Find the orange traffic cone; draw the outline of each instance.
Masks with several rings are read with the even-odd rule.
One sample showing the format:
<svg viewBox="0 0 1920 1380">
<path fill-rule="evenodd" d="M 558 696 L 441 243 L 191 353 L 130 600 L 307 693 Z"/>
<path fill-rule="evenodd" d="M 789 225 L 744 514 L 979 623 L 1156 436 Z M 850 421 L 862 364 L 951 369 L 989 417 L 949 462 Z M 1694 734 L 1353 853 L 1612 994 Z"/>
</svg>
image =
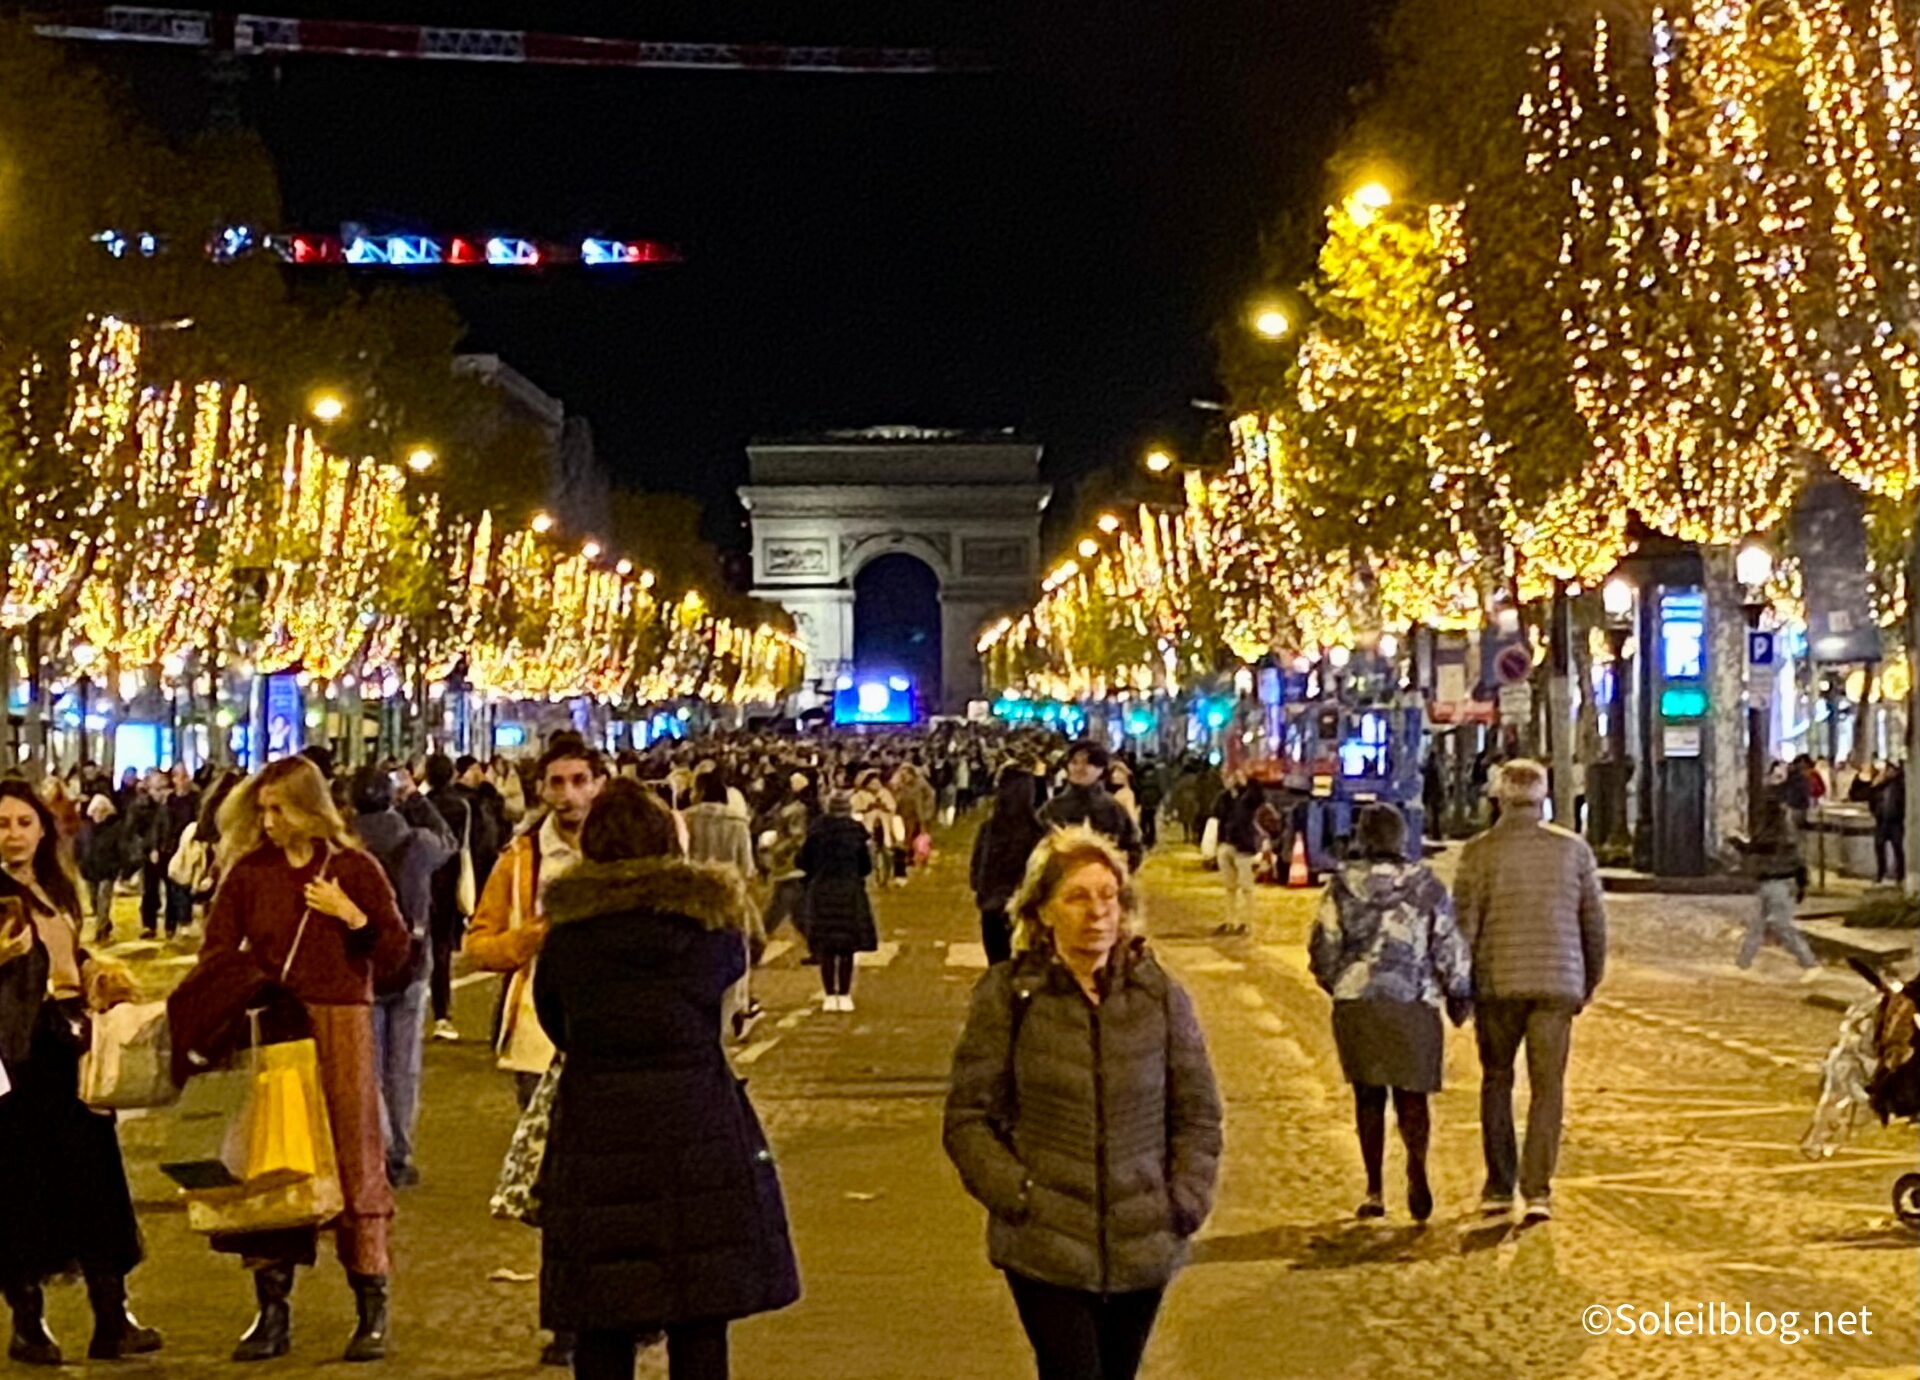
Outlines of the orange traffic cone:
<svg viewBox="0 0 1920 1380">
<path fill-rule="evenodd" d="M 1306 888 L 1311 886 L 1311 876 L 1306 853 L 1303 833 L 1296 832 L 1294 836 L 1293 849 L 1287 881 L 1288 888 Z"/>
</svg>

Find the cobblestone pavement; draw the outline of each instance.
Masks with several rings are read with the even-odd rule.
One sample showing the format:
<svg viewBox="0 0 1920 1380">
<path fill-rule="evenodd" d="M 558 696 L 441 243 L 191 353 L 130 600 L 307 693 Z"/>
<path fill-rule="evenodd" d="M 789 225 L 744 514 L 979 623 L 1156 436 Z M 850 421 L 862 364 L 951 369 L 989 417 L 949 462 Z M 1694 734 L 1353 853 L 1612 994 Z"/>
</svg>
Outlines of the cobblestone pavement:
<svg viewBox="0 0 1920 1380">
<path fill-rule="evenodd" d="M 1472 1031 L 1449 1033 L 1447 1090 L 1435 1100 L 1435 1222 L 1418 1230 L 1404 1216 L 1397 1146 L 1389 1149 L 1389 1217 L 1383 1225 L 1350 1220 L 1363 1185 L 1324 1000 L 1304 970 L 1310 894 L 1263 890 L 1246 937 L 1222 937 L 1216 881 L 1187 849 L 1164 848 L 1144 871 L 1147 926 L 1163 956 L 1195 993 L 1227 1099 L 1227 1150 L 1220 1204 L 1167 1303 L 1145 1372 L 1161 1380 L 1266 1376 L 1914 1376 L 1920 1369 L 1920 1262 L 1915 1236 L 1890 1220 L 1889 1185 L 1916 1162 L 1914 1129 L 1867 1126 L 1833 1159 L 1809 1163 L 1797 1153 L 1837 1014 L 1810 1006 L 1786 958 L 1770 951 L 1748 976 L 1730 965 L 1745 902 L 1615 897 L 1612 972 L 1595 1007 L 1576 1024 L 1567 1129 L 1552 1225 L 1522 1232 L 1472 1215 L 1481 1173 Z M 946 1060 L 982 959 L 964 882 L 965 834 L 946 839 L 927 876 L 880 899 L 884 948 L 860 974 L 855 1015 L 821 1014 L 812 970 L 778 943 L 757 985 L 772 1013 L 738 1057 L 779 1155 L 807 1292 L 797 1307 L 735 1328 L 736 1373 L 744 1377 L 1014 1377 L 1032 1370 L 1005 1287 L 984 1262 L 982 1214 L 964 1197 L 938 1146 Z M 484 1205 L 512 1127 L 513 1101 L 483 1042 L 496 986 L 484 977 L 460 987 L 457 1015 L 465 1040 L 428 1048 L 421 1186 L 402 1193 L 397 1235 L 395 1357 L 379 1370 L 411 1377 L 535 1377 L 537 1237 L 487 1217 Z M 252 1313 L 244 1274 L 189 1233 L 157 1163 L 218 1138 L 216 1090 L 196 1087 L 178 1109 L 122 1125 L 151 1257 L 132 1282 L 137 1307 L 168 1334 L 161 1358 L 119 1368 L 128 1375 L 195 1376 L 227 1372 L 223 1356 Z M 1810 1334 L 1816 1313 L 1868 1309 L 1872 1336 L 1809 1335 L 1795 1345 L 1746 1337 L 1588 1335 L 1582 1309 L 1673 1306 L 1796 1311 Z M 335 1376 L 352 1311 L 338 1267 L 326 1262 L 297 1288 L 295 1355 L 264 1369 L 269 1377 Z M 80 1290 L 59 1289 L 52 1314 L 73 1350 L 86 1336 Z M 184 970 L 186 953 L 131 949 L 155 986 Z M 665 1373 L 654 1353 L 639 1373 Z"/>
</svg>

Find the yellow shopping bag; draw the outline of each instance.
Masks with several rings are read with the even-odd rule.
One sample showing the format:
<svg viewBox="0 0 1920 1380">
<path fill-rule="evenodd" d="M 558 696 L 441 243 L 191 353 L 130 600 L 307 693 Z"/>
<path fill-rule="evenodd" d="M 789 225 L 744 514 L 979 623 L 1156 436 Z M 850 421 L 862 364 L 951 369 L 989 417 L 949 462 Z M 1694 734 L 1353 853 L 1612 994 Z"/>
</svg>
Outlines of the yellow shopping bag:
<svg viewBox="0 0 1920 1380">
<path fill-rule="evenodd" d="M 230 1129 L 224 1158 L 241 1185 L 186 1192 L 190 1229 L 207 1234 L 243 1233 L 321 1225 L 341 1214 L 345 1205 L 325 1102 L 320 1084 L 316 1044 L 311 1039 L 257 1047 L 248 1102 Z"/>
</svg>

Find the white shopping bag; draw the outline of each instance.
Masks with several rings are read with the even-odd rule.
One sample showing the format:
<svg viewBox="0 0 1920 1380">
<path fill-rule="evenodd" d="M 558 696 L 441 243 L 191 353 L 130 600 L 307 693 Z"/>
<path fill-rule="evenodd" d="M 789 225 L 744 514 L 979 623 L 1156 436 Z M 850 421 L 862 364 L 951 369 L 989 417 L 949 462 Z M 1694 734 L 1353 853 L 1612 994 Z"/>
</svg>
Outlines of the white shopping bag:
<svg viewBox="0 0 1920 1380">
<path fill-rule="evenodd" d="M 124 1003 L 92 1016 L 89 1048 L 80 1060 L 80 1097 L 88 1106 L 102 1110 L 128 1110 L 169 1106 L 178 1100 L 181 1091 L 172 1079 L 170 1035 L 165 1001 L 142 1003 Z"/>
</svg>

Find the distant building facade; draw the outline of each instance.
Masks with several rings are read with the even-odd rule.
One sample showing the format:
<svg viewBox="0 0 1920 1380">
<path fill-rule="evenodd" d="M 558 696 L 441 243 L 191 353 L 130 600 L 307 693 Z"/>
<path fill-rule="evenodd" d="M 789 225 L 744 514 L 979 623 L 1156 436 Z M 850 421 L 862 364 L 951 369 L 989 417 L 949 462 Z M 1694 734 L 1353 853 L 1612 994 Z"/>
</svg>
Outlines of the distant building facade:
<svg viewBox="0 0 1920 1380">
<path fill-rule="evenodd" d="M 479 379 L 495 391 L 501 407 L 493 425 L 503 428 L 517 421 L 531 422 L 543 435 L 546 468 L 544 505 L 566 531 L 590 534 L 604 523 L 611 491 L 607 475 L 597 459 L 591 426 L 585 417 L 567 414 L 565 405 L 493 353 L 457 355 L 454 365 L 456 371 Z"/>
</svg>

